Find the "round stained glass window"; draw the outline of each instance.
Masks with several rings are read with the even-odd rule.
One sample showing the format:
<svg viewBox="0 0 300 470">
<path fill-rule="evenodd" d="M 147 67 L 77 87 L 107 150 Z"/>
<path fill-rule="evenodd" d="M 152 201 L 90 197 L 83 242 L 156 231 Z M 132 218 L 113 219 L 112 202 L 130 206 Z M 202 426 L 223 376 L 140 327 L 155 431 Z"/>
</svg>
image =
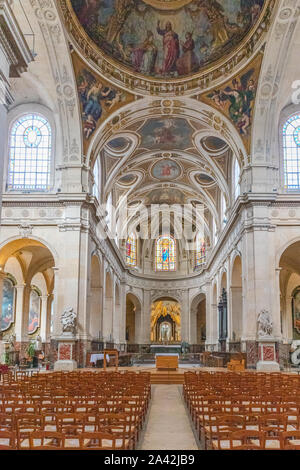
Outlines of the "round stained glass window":
<svg viewBox="0 0 300 470">
<path fill-rule="evenodd" d="M 295 129 L 294 134 L 294 139 L 297 146 L 300 146 L 300 126 L 299 126 Z"/>
<path fill-rule="evenodd" d="M 39 129 L 35 126 L 29 126 L 24 132 L 24 142 L 27 147 L 38 147 L 41 141 L 42 135 L 40 129 Z"/>
</svg>

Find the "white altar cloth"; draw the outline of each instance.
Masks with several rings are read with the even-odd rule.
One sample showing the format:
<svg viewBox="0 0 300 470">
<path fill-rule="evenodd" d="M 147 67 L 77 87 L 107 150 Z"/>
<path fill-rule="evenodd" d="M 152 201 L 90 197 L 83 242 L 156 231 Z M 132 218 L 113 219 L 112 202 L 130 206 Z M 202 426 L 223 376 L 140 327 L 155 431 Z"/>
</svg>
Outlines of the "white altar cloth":
<svg viewBox="0 0 300 470">
<path fill-rule="evenodd" d="M 91 363 L 97 364 L 95 363 L 99 360 L 103 360 L 104 358 L 104 354 L 102 353 L 100 354 L 91 354 L 90 360 L 90 364 Z M 108 354 L 106 354 L 106 359 L 107 363 L 109 363 L 110 359 Z"/>
</svg>

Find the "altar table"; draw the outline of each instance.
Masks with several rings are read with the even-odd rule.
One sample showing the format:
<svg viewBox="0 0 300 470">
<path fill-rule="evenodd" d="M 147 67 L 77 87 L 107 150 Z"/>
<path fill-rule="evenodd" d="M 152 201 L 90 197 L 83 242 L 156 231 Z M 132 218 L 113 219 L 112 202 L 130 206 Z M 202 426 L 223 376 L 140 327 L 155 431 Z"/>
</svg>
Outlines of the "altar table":
<svg viewBox="0 0 300 470">
<path fill-rule="evenodd" d="M 104 354 L 102 353 L 98 353 L 100 354 L 91 354 L 90 359 L 90 363 L 92 363 L 96 364 L 98 360 L 103 360 L 104 358 Z M 107 354 L 106 356 L 106 361 L 109 362 L 110 360 L 109 356 Z"/>
<path fill-rule="evenodd" d="M 156 354 L 155 359 L 156 357 L 156 368 L 159 370 L 177 370 L 179 366 L 179 354 L 168 354 L 158 353 L 160 354 Z"/>
</svg>

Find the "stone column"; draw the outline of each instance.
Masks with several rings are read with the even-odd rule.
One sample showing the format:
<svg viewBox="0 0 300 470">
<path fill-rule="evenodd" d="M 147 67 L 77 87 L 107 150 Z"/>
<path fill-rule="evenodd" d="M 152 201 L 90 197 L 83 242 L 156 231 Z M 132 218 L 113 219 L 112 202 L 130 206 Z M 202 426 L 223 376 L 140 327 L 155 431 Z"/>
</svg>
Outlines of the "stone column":
<svg viewBox="0 0 300 470">
<path fill-rule="evenodd" d="M 23 328 L 24 318 L 23 320 L 24 314 L 24 303 L 25 289 L 26 287 L 24 283 L 23 285 L 19 285 L 15 286 L 16 292 L 16 296 L 15 317 L 15 328 L 16 342 L 21 343 L 23 339 Z"/>
<path fill-rule="evenodd" d="M 141 329 L 139 337 L 140 337 L 140 341 L 139 344 L 150 344 L 151 330 L 151 291 L 149 290 L 144 290 L 143 293 L 144 301 L 142 306 L 141 304 Z"/>
<path fill-rule="evenodd" d="M 181 325 L 181 338 L 183 342 L 186 342 L 190 344 L 191 339 L 190 336 L 190 332 L 189 305 L 189 295 L 188 290 L 186 290 L 182 292 L 181 311 L 182 318 Z"/>
<path fill-rule="evenodd" d="M 29 63 L 33 60 L 33 56 L 14 16 L 10 6 L 11 0 L 0 0 L 0 19 L 1 29 L 0 33 L 1 37 L 0 46 L 0 176 L 1 188 L 3 181 L 3 176 L 4 156 L 7 138 L 7 107 L 13 103 L 13 98 L 11 92 L 9 78 L 18 78 L 22 73 L 26 71 Z M 0 222 L 1 220 L 2 196 L 2 191 L 0 191 Z"/>
<path fill-rule="evenodd" d="M 48 300 L 49 296 L 48 295 L 45 295 L 41 296 L 41 311 L 40 330 L 40 335 L 42 340 L 42 344 L 47 342 L 47 336 L 48 316 Z"/>
</svg>

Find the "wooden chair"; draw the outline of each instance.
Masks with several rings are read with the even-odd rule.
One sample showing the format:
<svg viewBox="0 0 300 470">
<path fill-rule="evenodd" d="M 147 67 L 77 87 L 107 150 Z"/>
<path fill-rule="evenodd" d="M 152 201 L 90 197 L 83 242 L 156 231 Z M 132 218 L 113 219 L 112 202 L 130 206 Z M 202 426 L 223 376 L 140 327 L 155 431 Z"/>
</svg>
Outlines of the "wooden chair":
<svg viewBox="0 0 300 470">
<path fill-rule="evenodd" d="M 16 437 L 15 432 L 4 431 L 0 430 L 0 450 L 15 450 L 16 448 Z"/>
<path fill-rule="evenodd" d="M 300 450 L 300 431 L 288 431 L 290 432 L 286 432 L 282 433 L 282 437 L 283 447 L 284 450 Z"/>
<path fill-rule="evenodd" d="M 36 431 L 29 434 L 29 450 L 59 450 L 63 448 L 63 443 L 64 435 L 60 433 L 56 432 L 42 431 Z"/>
<path fill-rule="evenodd" d="M 80 441 L 80 450 L 129 450 L 129 443 L 123 438 L 118 437 L 108 433 L 103 433 L 85 433 L 81 435 L 79 439 Z"/>
</svg>

